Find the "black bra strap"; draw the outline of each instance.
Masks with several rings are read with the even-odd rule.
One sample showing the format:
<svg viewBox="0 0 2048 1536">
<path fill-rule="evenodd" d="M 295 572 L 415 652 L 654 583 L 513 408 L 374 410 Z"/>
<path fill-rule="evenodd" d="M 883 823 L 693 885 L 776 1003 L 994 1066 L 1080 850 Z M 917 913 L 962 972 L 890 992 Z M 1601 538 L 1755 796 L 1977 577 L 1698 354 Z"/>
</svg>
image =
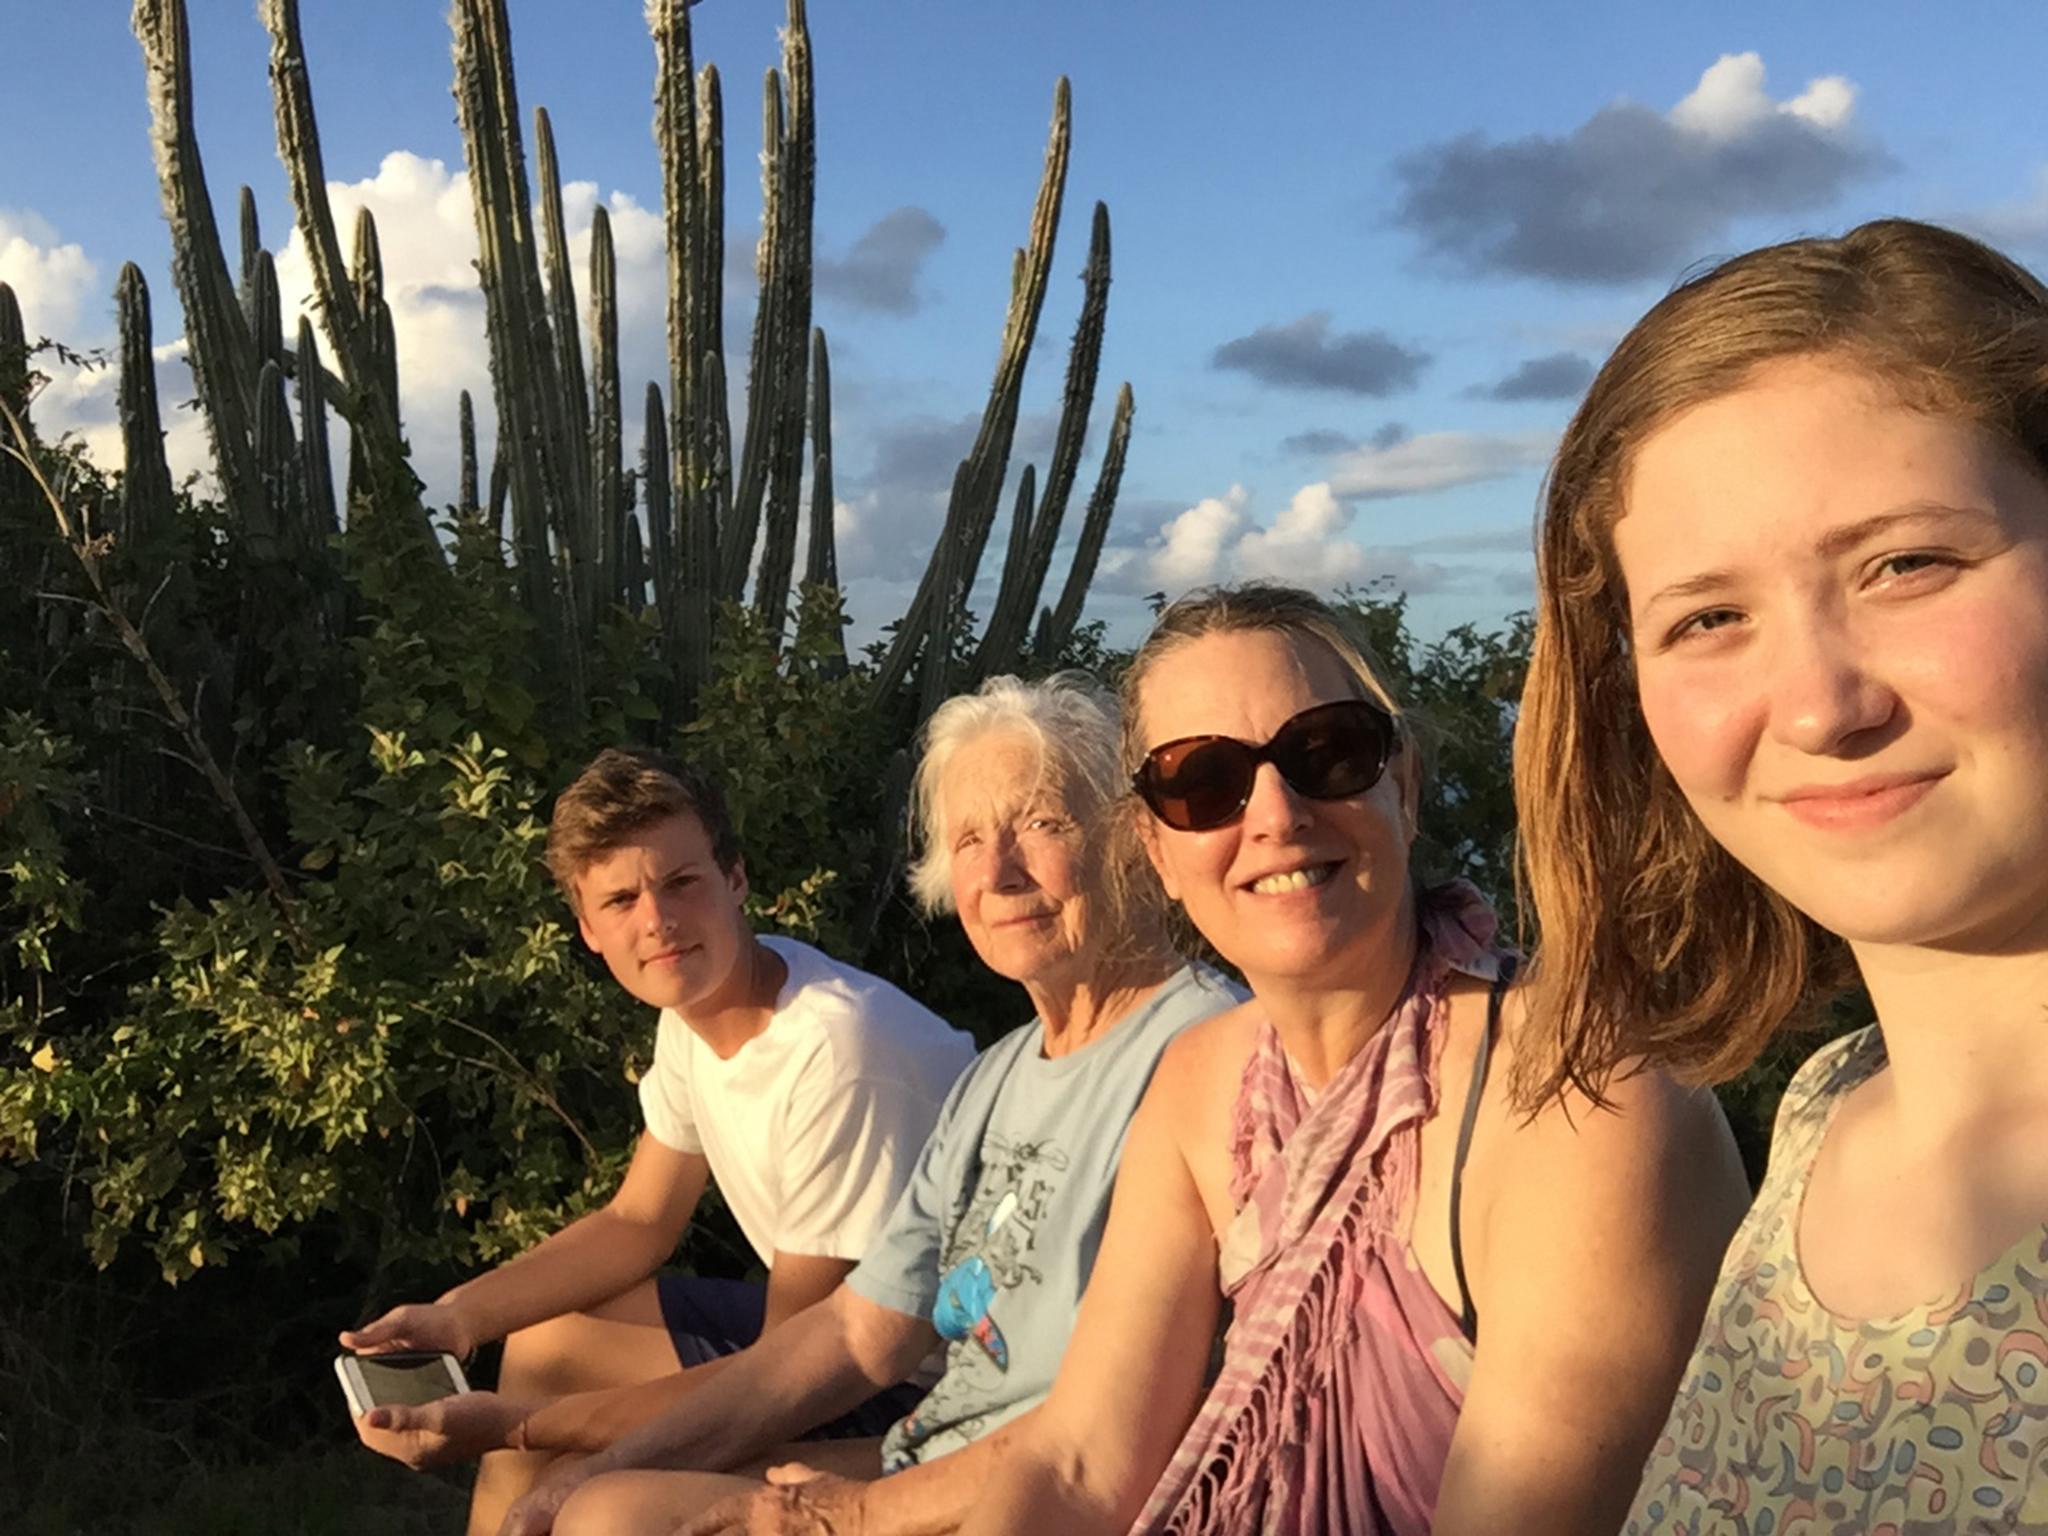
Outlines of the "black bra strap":
<svg viewBox="0 0 2048 1536">
<path fill-rule="evenodd" d="M 1478 1314 L 1467 1281 L 1463 1257 L 1460 1220 L 1462 1180 L 1489 1067 L 1494 1038 L 1498 1030 L 1503 998 L 1514 976 L 1517 963 L 1515 956 L 1502 956 L 1498 974 L 1491 990 L 1485 1029 L 1477 1049 L 1454 1158 L 1450 1195 L 1450 1232 L 1452 1261 L 1461 1302 L 1460 1329 L 1469 1342 L 1477 1344 Z"/>
</svg>

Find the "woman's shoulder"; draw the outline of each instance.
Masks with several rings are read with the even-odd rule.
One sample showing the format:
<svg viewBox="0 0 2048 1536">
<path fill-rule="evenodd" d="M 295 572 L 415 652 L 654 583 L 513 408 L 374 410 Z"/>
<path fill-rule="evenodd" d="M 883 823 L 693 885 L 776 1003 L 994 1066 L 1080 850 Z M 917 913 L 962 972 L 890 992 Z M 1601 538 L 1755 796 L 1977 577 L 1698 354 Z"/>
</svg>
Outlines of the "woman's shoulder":
<svg viewBox="0 0 2048 1536">
<path fill-rule="evenodd" d="M 1516 1153 L 1500 1161 L 1540 1179 L 1542 1163 L 1619 1160 L 1644 1168 L 1669 1165 L 1723 1166 L 1727 1177 L 1740 1181 L 1740 1164 L 1724 1112 L 1711 1088 L 1683 1083 L 1664 1071 L 1639 1063 L 1624 1063 L 1600 1083 L 1569 1084 L 1534 1103 L 1519 1095 L 1519 1085 L 1545 1077 L 1553 1043 L 1531 1013 L 1532 987 L 1517 983 L 1504 995 L 1488 1100 Z M 1453 998 L 1453 1008 L 1483 1022 L 1490 989 L 1477 982 Z M 1540 1164 L 1528 1157 L 1539 1146 L 1548 1152 Z"/>
<path fill-rule="evenodd" d="M 1158 1093 L 1188 1097 L 1213 1089 L 1220 1081 L 1229 1083 L 1232 1095 L 1256 1046 L 1265 1017 L 1255 1001 L 1246 1000 L 1225 1008 L 1182 1029 L 1162 1054 L 1153 1082 Z"/>
</svg>

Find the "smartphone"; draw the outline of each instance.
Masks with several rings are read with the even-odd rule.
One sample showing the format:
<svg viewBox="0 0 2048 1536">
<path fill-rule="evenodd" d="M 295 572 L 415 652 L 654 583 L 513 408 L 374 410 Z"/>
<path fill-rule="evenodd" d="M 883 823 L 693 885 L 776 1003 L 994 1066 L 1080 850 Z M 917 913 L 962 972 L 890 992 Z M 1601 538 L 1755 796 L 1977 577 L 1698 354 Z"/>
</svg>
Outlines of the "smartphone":
<svg viewBox="0 0 2048 1536">
<path fill-rule="evenodd" d="M 418 1405 L 470 1391 L 458 1360 L 449 1353 L 393 1353 L 376 1355 L 344 1354 L 335 1359 L 335 1368 L 355 1417 L 377 1406 L 393 1404 Z"/>
</svg>

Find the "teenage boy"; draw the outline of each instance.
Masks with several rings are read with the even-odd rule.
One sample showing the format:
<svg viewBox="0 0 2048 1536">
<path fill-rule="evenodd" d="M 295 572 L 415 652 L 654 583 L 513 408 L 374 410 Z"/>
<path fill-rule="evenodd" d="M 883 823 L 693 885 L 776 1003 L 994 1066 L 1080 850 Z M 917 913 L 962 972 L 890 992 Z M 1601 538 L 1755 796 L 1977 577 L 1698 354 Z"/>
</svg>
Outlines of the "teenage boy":
<svg viewBox="0 0 2048 1536">
<path fill-rule="evenodd" d="M 531 1411 L 569 1395 L 636 1386 L 667 1401 L 754 1339 L 833 1291 L 879 1229 L 912 1171 L 949 1088 L 974 1053 L 969 1039 L 894 987 L 793 940 L 756 937 L 743 914 L 748 884 L 735 833 L 718 787 L 695 770 L 648 750 L 605 750 L 558 798 L 548 836 L 547 864 L 575 913 L 583 939 L 633 997 L 661 1009 L 653 1065 L 638 1089 L 646 1128 L 615 1197 L 523 1255 L 424 1304 L 402 1306 L 340 1339 L 354 1351 L 447 1350 L 458 1355 L 504 1337 L 500 1389 L 433 1415 L 431 1427 L 393 1427 L 414 1417 L 379 1408 L 357 1421 L 365 1444 L 418 1467 L 471 1458 L 487 1446 L 522 1445 L 519 1426 Z M 767 1272 L 766 1285 L 654 1274 L 673 1253 L 711 1179 Z M 488 1534 L 547 1462 L 546 1455 L 506 1449 L 483 1456 L 472 1504 L 469 1531 Z M 875 1404 L 873 1434 L 907 1407 L 898 1396 Z M 593 1420 L 621 1407 L 616 1393 L 593 1400 Z"/>
</svg>

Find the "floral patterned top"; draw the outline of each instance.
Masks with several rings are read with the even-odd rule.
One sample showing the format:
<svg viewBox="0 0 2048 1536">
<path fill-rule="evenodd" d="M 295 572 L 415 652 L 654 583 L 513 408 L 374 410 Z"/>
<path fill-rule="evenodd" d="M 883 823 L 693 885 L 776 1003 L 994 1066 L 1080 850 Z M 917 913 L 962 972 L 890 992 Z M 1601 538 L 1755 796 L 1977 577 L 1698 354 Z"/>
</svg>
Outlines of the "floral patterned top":
<svg viewBox="0 0 2048 1536">
<path fill-rule="evenodd" d="M 1893 1318 L 1858 1322 L 1836 1318 L 1810 1293 L 1799 1266 L 1795 1238 L 1807 1177 L 1842 1096 L 1886 1065 L 1883 1041 L 1874 1027 L 1824 1047 L 1793 1078 L 1779 1110 L 1768 1175 L 1725 1260 L 1701 1335 L 1662 1435 L 1653 1450 L 1625 1532 L 1708 1536 L 1920 1536 L 1924 1533 L 2048 1533 L 2048 1226 L 2031 1232 L 1948 1297 Z"/>
</svg>

